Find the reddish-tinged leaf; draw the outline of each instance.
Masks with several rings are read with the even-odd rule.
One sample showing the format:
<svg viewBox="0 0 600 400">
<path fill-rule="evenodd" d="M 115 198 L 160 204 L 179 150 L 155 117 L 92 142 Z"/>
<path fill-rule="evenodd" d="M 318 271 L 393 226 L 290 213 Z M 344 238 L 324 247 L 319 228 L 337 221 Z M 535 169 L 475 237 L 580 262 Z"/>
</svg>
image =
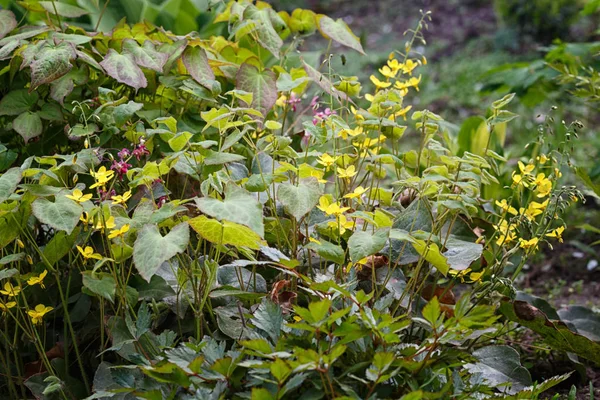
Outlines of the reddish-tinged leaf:
<svg viewBox="0 0 600 400">
<path fill-rule="evenodd" d="M 162 74 L 164 66 L 168 59 L 168 55 L 157 51 L 153 43 L 148 40 L 144 42 L 143 46 L 139 46 L 135 40 L 131 39 L 125 39 L 123 42 L 123 54 L 131 54 L 136 64 L 139 66 L 151 69 Z"/>
<path fill-rule="evenodd" d="M 17 22 L 14 15 L 11 11 L 7 10 L 0 10 L 0 39 L 4 38 L 7 34 L 17 27 Z"/>
<path fill-rule="evenodd" d="M 212 89 L 211 81 L 214 81 L 215 76 L 209 64 L 207 55 L 204 49 L 200 47 L 187 47 L 182 57 L 182 60 L 188 72 L 194 80 L 205 87 L 210 90 Z"/>
<path fill-rule="evenodd" d="M 100 64 L 109 76 L 120 82 L 132 87 L 138 90 L 147 86 L 147 80 L 142 70 L 136 65 L 134 58 L 131 54 L 120 54 L 113 49 L 109 49 L 108 53 Z"/>
</svg>

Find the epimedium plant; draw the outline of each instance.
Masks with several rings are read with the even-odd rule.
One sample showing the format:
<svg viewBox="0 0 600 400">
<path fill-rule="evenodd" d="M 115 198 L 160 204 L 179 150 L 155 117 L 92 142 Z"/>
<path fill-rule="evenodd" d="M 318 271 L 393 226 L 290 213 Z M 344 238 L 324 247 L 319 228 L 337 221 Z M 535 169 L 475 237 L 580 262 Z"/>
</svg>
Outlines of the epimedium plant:
<svg viewBox="0 0 600 400">
<path fill-rule="evenodd" d="M 409 101 L 419 85 L 426 59 L 413 48 L 421 40 L 430 14 L 425 12 L 402 52 L 394 52 L 371 80 L 373 90 L 363 96 L 361 82 L 331 70 L 332 42 L 363 53 L 361 43 L 344 22 L 305 10 L 278 13 L 264 2 L 231 2 L 217 7 L 214 22 L 227 31 L 227 36 L 177 35 L 146 22 L 131 26 L 121 21 L 111 33 L 89 32 L 68 24 L 68 7 L 29 1 L 32 12 L 39 5 L 46 13 L 46 25 L 19 28 L 12 12 L 0 10 L 0 74 L 4 90 L 0 104 L 1 140 L 0 215 L 2 346 L 0 356 L 6 393 L 11 397 L 64 398 L 353 398 L 532 398 L 568 377 L 556 377 L 534 385 L 517 352 L 501 340 L 512 320 L 554 338 L 553 347 L 597 361 L 600 344 L 520 298 L 512 283 L 529 257 L 545 244 L 562 238 L 561 210 L 579 194 L 572 188 L 558 185 L 571 147 L 547 145 L 543 128 L 534 143 L 539 155 L 511 165 L 502 155 L 502 134 L 515 115 L 507 110 L 512 94 L 492 103 L 489 114 L 459 134 L 440 116 L 426 110 L 413 111 Z M 314 66 L 300 50 L 303 41 L 317 32 L 330 41 L 322 63 Z M 502 198 L 485 196 L 485 188 L 496 186 Z M 497 177 L 511 176 L 505 186 Z"/>
</svg>

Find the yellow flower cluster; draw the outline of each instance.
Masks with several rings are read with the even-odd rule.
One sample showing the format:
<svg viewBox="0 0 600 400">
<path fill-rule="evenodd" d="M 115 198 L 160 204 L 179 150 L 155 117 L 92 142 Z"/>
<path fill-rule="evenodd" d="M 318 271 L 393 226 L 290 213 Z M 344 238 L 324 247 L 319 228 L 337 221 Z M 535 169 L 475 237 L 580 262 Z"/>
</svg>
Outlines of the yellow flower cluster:
<svg viewBox="0 0 600 400">
<path fill-rule="evenodd" d="M 394 54 L 392 53 L 386 65 L 379 68 L 379 73 L 385 77 L 383 81 L 379 79 L 374 75 L 370 75 L 370 80 L 375 86 L 377 91 L 391 87 L 393 83 L 393 86 L 400 91 L 403 96 L 407 94 L 409 89 L 413 87 L 418 91 L 419 90 L 418 86 L 421 81 L 421 74 L 418 78 L 413 76 L 412 77 L 413 70 L 421 64 L 421 61 L 416 61 L 410 58 L 403 63 L 394 58 Z M 402 75 L 407 75 L 411 77 L 405 79 L 399 79 L 399 73 Z M 367 99 L 369 99 L 369 95 L 367 95 Z"/>
</svg>

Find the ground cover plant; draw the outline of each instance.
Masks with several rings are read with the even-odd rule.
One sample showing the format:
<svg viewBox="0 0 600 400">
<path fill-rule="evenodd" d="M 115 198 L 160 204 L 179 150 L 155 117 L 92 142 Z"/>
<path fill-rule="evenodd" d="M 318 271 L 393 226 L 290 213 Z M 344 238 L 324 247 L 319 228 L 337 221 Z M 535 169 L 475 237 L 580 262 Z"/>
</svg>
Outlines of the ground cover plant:
<svg viewBox="0 0 600 400">
<path fill-rule="evenodd" d="M 582 128 L 579 122 L 562 122 L 549 111 L 523 158 L 507 160 L 504 149 L 507 128 L 514 119 L 512 93 L 490 103 L 486 114 L 455 122 L 411 103 L 427 70 L 427 59 L 420 51 L 431 15 L 424 11 L 399 50 L 392 50 L 367 83 L 344 73 L 345 54 L 331 52 L 333 42 L 362 55 L 362 43 L 344 22 L 303 9 L 279 13 L 265 2 L 210 2 L 210 24 L 196 32 L 175 34 L 147 21 L 131 25 L 121 20 L 111 31 L 80 27 L 77 21 L 87 10 L 66 2 L 21 1 L 38 25 L 19 25 L 13 11 L 0 10 L 0 77 L 2 84 L 0 106 L 0 280 L 2 393 L 8 398 L 147 398 L 265 398 L 405 398 L 536 398 L 570 377 L 570 373 L 536 381 L 522 364 L 513 339 L 517 325 L 543 335 L 545 349 L 585 365 L 600 361 L 600 344 L 593 328 L 599 317 L 587 309 L 554 310 L 546 301 L 519 291 L 514 282 L 533 255 L 563 241 L 565 208 L 584 199 L 577 189 L 560 181 L 571 166 L 572 139 Z M 315 35 L 330 43 L 318 57 L 298 50 Z"/>
</svg>

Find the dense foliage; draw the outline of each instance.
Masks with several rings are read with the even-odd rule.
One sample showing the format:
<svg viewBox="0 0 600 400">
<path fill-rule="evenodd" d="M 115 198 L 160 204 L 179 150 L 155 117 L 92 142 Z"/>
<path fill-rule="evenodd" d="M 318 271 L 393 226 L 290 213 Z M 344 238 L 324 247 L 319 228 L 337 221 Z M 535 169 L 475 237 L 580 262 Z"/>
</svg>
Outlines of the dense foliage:
<svg viewBox="0 0 600 400">
<path fill-rule="evenodd" d="M 243 1 L 214 5 L 212 24 L 200 33 L 177 35 L 149 22 L 130 25 L 121 20 L 111 32 L 87 30 L 65 22 L 86 12 L 79 7 L 52 1 L 27 1 L 27 6 L 44 24 L 19 27 L 12 11 L 0 10 L 0 74 L 2 93 L 0 104 L 0 280 L 2 391 L 11 398 L 199 398 L 406 398 L 533 398 L 569 377 L 565 375 L 535 383 L 509 343 L 514 322 L 541 334 L 551 347 L 585 363 L 600 360 L 600 344 L 582 328 L 597 316 L 574 311 L 559 314 L 541 299 L 518 292 L 513 283 L 532 254 L 562 239 L 564 208 L 581 197 L 577 189 L 559 183 L 569 165 L 572 135 L 582 128 L 576 121 L 555 132 L 551 118 L 541 123 L 531 156 L 507 161 L 503 149 L 507 126 L 517 115 L 509 111 L 513 93 L 493 102 L 486 116 L 472 116 L 458 126 L 410 102 L 426 71 L 427 59 L 416 51 L 430 15 L 425 12 L 401 51 L 395 51 L 364 88 L 358 79 L 332 69 L 332 41 L 363 54 L 362 44 L 344 22 L 305 10 L 277 13 L 267 3 Z M 317 32 L 330 42 L 321 59 L 298 51 L 300 45 Z"/>
</svg>

